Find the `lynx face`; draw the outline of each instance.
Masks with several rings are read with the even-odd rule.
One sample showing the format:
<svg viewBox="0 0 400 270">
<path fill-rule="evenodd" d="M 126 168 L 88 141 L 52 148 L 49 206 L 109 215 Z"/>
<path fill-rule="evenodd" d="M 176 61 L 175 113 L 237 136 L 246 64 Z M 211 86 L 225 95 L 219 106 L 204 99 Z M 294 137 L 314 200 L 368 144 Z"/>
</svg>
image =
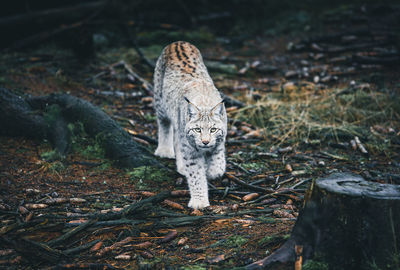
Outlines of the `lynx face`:
<svg viewBox="0 0 400 270">
<path fill-rule="evenodd" d="M 224 142 L 224 136 L 226 132 L 225 118 L 226 118 L 223 101 L 219 103 L 210 109 L 202 109 L 189 102 L 188 105 L 188 115 L 189 121 L 187 122 L 185 130 L 188 141 L 192 146 L 199 150 L 210 151 L 220 144 Z"/>
</svg>

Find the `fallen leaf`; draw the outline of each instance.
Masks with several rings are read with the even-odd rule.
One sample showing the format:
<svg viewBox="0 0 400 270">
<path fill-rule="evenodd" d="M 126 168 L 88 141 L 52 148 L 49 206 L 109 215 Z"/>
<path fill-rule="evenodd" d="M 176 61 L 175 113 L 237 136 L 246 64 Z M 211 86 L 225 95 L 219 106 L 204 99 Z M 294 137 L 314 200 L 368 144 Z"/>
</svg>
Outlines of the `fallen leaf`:
<svg viewBox="0 0 400 270">
<path fill-rule="evenodd" d="M 101 241 L 97 243 L 89 250 L 92 252 L 94 252 L 98 250 L 102 247 L 103 243 L 103 241 Z"/>
<path fill-rule="evenodd" d="M 29 222 L 33 217 L 33 212 L 31 212 L 26 216 L 25 221 L 25 222 Z"/>
<path fill-rule="evenodd" d="M 180 210 L 184 210 L 185 209 L 184 206 L 183 206 L 180 204 L 167 199 L 162 202 L 164 203 L 170 207 L 176 209 Z"/>
<path fill-rule="evenodd" d="M 160 239 L 161 244 L 162 243 L 166 243 L 171 241 L 175 238 L 176 238 L 178 234 L 176 230 L 174 230 L 170 231 L 166 236 L 163 237 L 165 238 Z"/>
<path fill-rule="evenodd" d="M 179 246 L 181 246 L 185 244 L 188 240 L 188 238 L 186 237 L 182 237 L 184 238 L 180 238 L 177 244 Z"/>
<path fill-rule="evenodd" d="M 293 215 L 286 211 L 280 210 L 274 210 L 273 213 L 275 216 L 286 218 L 295 218 L 294 215 Z"/>
<path fill-rule="evenodd" d="M 84 223 L 88 221 L 87 219 L 79 219 L 75 220 L 72 220 L 67 223 L 69 224 L 80 224 Z"/>
<path fill-rule="evenodd" d="M 152 242 L 147 241 L 145 242 L 144 242 L 137 244 L 132 245 L 132 247 L 140 249 L 150 248 L 149 247 L 154 244 L 150 243 Z"/>
<path fill-rule="evenodd" d="M 175 191 L 171 191 L 171 195 L 175 197 L 181 197 L 188 196 L 190 194 L 189 190 L 173 190 Z"/>
<path fill-rule="evenodd" d="M 148 251 L 143 251 L 142 253 L 141 251 L 141 256 L 145 257 L 143 258 L 148 258 L 149 259 L 154 257 L 155 256 Z"/>
<path fill-rule="evenodd" d="M 50 198 L 48 199 L 47 199 L 43 202 L 50 205 L 51 205 L 64 203 L 69 201 L 69 199 L 67 198 Z"/>
<path fill-rule="evenodd" d="M 225 255 L 223 254 L 219 255 L 218 255 L 214 257 L 207 259 L 206 260 L 207 263 L 212 264 L 218 263 L 224 260 L 225 260 Z"/>
<path fill-rule="evenodd" d="M 254 220 L 244 219 L 236 219 L 235 221 L 239 223 L 246 224 L 252 224 L 256 222 Z"/>
<path fill-rule="evenodd" d="M 49 205 L 40 203 L 38 204 L 25 204 L 25 207 L 28 209 L 43 209 L 49 207 L 47 206 Z"/>
<path fill-rule="evenodd" d="M 80 198 L 70 198 L 70 202 L 73 203 L 82 203 L 86 202 L 86 199 Z"/>
<path fill-rule="evenodd" d="M 156 194 L 156 193 L 148 191 L 144 191 L 140 192 L 141 195 L 147 197 L 155 196 Z"/>
<path fill-rule="evenodd" d="M 255 198 L 259 197 L 259 194 L 257 193 L 251 193 L 249 194 L 248 194 L 243 197 L 243 201 L 247 202 L 248 201 L 254 200 Z"/>
</svg>

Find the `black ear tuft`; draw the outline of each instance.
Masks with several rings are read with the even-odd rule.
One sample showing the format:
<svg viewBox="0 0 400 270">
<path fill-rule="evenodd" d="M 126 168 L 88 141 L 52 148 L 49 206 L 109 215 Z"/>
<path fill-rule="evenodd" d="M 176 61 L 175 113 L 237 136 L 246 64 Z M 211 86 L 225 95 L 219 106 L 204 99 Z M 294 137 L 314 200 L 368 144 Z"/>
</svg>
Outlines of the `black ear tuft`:
<svg viewBox="0 0 400 270">
<path fill-rule="evenodd" d="M 224 105 L 224 100 L 221 101 L 217 104 L 210 110 L 211 114 L 219 115 L 223 115 L 224 109 L 225 108 Z"/>
<path fill-rule="evenodd" d="M 194 116 L 198 114 L 199 110 L 199 109 L 184 96 L 184 98 L 188 104 L 188 114 L 190 119 L 194 117 Z"/>
</svg>

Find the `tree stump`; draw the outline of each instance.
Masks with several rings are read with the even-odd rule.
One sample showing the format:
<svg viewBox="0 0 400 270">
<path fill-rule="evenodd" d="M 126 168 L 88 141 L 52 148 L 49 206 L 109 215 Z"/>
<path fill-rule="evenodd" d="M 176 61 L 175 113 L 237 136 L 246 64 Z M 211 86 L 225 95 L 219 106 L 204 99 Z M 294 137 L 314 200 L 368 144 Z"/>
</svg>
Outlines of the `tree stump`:
<svg viewBox="0 0 400 270">
<path fill-rule="evenodd" d="M 279 265 L 285 264 L 293 265 L 296 257 L 295 247 L 303 246 L 303 260 L 315 258 L 326 263 L 330 270 L 341 269 L 400 269 L 400 186 L 366 181 L 362 177 L 344 173 L 338 173 L 316 180 L 312 185 L 306 197 L 305 204 L 292 231 L 291 236 L 283 246 L 271 255 L 246 267 L 246 269 L 275 269 Z"/>
</svg>

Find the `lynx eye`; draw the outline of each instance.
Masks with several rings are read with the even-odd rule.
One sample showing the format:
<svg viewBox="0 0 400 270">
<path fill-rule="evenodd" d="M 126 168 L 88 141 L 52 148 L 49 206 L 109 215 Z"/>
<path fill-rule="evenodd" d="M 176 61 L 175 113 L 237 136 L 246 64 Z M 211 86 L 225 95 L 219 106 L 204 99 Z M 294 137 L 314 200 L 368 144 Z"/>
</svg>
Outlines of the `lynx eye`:
<svg viewBox="0 0 400 270">
<path fill-rule="evenodd" d="M 194 131 L 198 133 L 202 132 L 201 131 L 201 128 L 194 128 Z"/>
<path fill-rule="evenodd" d="M 217 128 L 211 128 L 210 131 L 211 133 L 215 133 L 217 130 Z"/>
</svg>

